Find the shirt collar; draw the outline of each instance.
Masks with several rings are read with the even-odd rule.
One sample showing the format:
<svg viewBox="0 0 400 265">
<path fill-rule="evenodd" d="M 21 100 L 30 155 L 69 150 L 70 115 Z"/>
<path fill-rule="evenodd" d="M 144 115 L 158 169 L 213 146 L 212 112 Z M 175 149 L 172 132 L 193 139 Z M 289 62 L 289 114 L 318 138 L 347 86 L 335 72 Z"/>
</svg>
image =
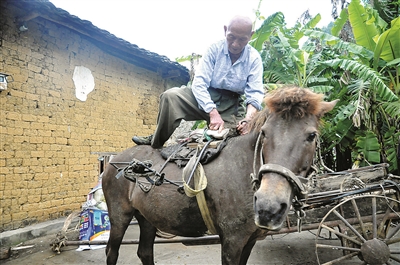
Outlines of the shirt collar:
<svg viewBox="0 0 400 265">
<path fill-rule="evenodd" d="M 247 44 L 244 48 L 242 52 L 240 57 L 238 58 L 237 62 L 242 61 L 244 61 L 243 58 L 247 58 L 248 56 L 249 51 L 248 46 L 250 44 Z M 224 42 L 223 51 L 225 55 L 229 55 L 228 45 L 226 39 Z"/>
</svg>

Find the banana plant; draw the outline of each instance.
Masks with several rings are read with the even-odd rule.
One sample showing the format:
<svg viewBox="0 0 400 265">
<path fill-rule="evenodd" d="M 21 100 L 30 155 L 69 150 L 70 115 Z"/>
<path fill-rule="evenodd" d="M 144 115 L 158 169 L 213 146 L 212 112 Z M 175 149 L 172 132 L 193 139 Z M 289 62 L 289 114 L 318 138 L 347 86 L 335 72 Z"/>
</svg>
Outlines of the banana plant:
<svg viewBox="0 0 400 265">
<path fill-rule="evenodd" d="M 253 47 L 260 51 L 264 64 L 264 80 L 268 87 L 272 87 L 276 84 L 295 84 L 301 87 L 315 86 L 318 91 L 325 91 L 329 90 L 330 86 L 316 86 L 327 79 L 322 77 L 318 78 L 316 74 L 320 72 L 323 66 L 319 63 L 321 58 L 321 54 L 315 52 L 316 47 L 314 43 L 310 42 L 302 46 L 300 41 L 305 35 L 305 30 L 316 27 L 317 23 L 322 19 L 319 14 L 312 18 L 304 25 L 297 23 L 293 28 L 287 29 L 285 26 L 284 17 L 281 12 L 277 12 L 266 19 L 258 30 L 256 30 L 250 43 Z"/>
<path fill-rule="evenodd" d="M 253 36 L 251 43 L 260 52 L 264 62 L 264 80 L 270 89 L 286 84 L 294 84 L 312 89 L 317 92 L 325 93 L 328 100 L 341 99 L 334 112 L 329 113 L 321 131 L 322 155 L 328 161 L 327 165 L 334 169 L 346 169 L 357 163 L 360 166 L 382 162 L 389 162 L 391 172 L 399 172 L 398 157 L 396 150 L 400 140 L 400 115 L 399 86 L 400 47 L 399 18 L 394 19 L 390 24 L 382 20 L 374 9 L 368 5 L 362 5 L 359 0 L 352 0 L 347 8 L 343 9 L 339 17 L 332 28 L 332 35 L 315 27 L 320 19 L 319 14 L 304 25 L 298 23 L 292 28 L 286 28 L 283 14 L 279 12 L 267 18 Z M 340 30 L 350 21 L 356 43 L 347 42 L 338 38 Z M 302 45 L 300 39 L 304 36 L 309 39 Z"/>
<path fill-rule="evenodd" d="M 328 151 L 335 145 L 339 150 L 351 149 L 352 161 L 362 166 L 374 163 L 385 162 L 389 163 L 389 171 L 394 172 L 399 172 L 398 156 L 397 151 L 400 139 L 400 116 L 399 83 L 398 76 L 400 61 L 400 43 L 399 18 L 394 19 L 389 25 L 380 18 L 377 12 L 367 5 L 363 6 L 359 0 L 352 0 L 347 9 L 342 10 L 340 17 L 336 20 L 331 35 L 324 33 L 310 30 L 306 32 L 307 36 L 321 39 L 336 53 L 336 58 L 324 61 L 326 66 L 334 69 L 337 74 L 346 73 L 350 77 L 347 81 L 347 97 L 344 102 L 349 106 L 339 106 L 337 116 L 343 119 L 332 119 L 337 123 L 326 132 L 331 135 L 326 137 L 332 144 L 327 145 Z M 344 26 L 347 20 L 350 21 L 356 43 L 346 43 L 337 38 L 340 28 Z M 334 140 L 333 135 L 344 132 L 354 137 L 354 143 L 342 140 L 349 138 L 342 135 Z"/>
</svg>

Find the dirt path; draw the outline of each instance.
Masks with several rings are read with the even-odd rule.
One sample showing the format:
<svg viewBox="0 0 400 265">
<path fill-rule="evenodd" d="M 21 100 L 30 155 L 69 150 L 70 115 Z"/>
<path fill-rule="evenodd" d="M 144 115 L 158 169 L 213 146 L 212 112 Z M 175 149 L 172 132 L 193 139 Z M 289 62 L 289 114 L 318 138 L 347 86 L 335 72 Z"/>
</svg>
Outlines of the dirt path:
<svg viewBox="0 0 400 265">
<path fill-rule="evenodd" d="M 265 239 L 256 243 L 249 260 L 248 264 L 281 265 L 311 265 L 318 264 L 315 253 L 315 236 L 309 231 L 305 231 L 301 233 L 294 233 L 283 235 L 270 236 Z M 105 264 L 105 248 L 95 250 L 77 251 L 77 246 L 70 246 L 64 247 L 59 255 L 51 251 L 49 244 L 54 237 L 45 237 L 24 243 L 24 245 L 35 244 L 33 249 L 21 251 L 14 253 L 10 259 L 0 261 L 1 264 L 8 265 L 27 265 L 82 264 Z M 155 244 L 155 256 L 156 264 L 220 264 L 220 245 L 186 246 L 180 243 L 172 244 Z M 141 264 L 136 255 L 137 245 L 122 245 L 118 264 Z M 134 239 L 138 238 L 137 231 L 137 226 L 130 226 L 124 239 Z M 362 264 L 360 263 L 342 263 L 345 264 Z"/>
</svg>

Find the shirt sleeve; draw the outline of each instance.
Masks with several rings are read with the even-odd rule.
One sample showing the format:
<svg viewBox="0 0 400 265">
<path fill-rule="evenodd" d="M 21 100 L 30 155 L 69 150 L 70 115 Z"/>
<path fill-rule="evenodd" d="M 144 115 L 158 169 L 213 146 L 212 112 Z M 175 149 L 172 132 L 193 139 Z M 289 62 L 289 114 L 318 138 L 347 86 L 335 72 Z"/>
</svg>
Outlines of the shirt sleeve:
<svg viewBox="0 0 400 265">
<path fill-rule="evenodd" d="M 196 73 L 192 85 L 192 91 L 198 103 L 199 107 L 207 113 L 211 112 L 213 108 L 216 108 L 216 106 L 212 100 L 208 91 L 211 81 L 216 61 L 216 55 L 219 49 L 213 44 L 206 52 L 202 57 L 201 61 L 198 68 L 196 69 Z"/>
<path fill-rule="evenodd" d="M 262 61 L 260 56 L 257 51 L 256 55 L 253 53 L 254 58 L 251 67 L 247 81 L 247 84 L 245 90 L 246 102 L 245 100 L 246 106 L 250 104 L 254 106 L 257 110 L 261 110 L 262 108 L 261 104 L 264 97 L 263 78 L 263 66 Z"/>
</svg>

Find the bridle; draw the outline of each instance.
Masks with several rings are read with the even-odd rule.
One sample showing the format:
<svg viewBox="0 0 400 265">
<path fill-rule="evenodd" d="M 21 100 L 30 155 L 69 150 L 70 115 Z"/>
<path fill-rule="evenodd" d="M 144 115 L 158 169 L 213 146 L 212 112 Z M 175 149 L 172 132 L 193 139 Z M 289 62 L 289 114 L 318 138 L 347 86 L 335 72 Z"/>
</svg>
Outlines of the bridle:
<svg viewBox="0 0 400 265">
<path fill-rule="evenodd" d="M 250 174 L 252 184 L 255 191 L 259 189 L 260 185 L 261 178 L 263 174 L 271 172 L 272 173 L 276 173 L 286 178 L 295 190 L 295 195 L 298 200 L 306 198 L 307 194 L 308 193 L 304 184 L 308 181 L 306 178 L 300 176 L 296 176 L 291 170 L 277 164 L 273 164 L 269 163 L 264 165 L 263 154 L 262 156 L 263 145 L 261 141 L 262 139 L 262 132 L 260 132 L 257 139 L 254 151 L 253 169 L 253 173 Z M 255 173 L 256 171 L 257 158 L 259 158 L 260 167 L 257 174 Z"/>
</svg>

